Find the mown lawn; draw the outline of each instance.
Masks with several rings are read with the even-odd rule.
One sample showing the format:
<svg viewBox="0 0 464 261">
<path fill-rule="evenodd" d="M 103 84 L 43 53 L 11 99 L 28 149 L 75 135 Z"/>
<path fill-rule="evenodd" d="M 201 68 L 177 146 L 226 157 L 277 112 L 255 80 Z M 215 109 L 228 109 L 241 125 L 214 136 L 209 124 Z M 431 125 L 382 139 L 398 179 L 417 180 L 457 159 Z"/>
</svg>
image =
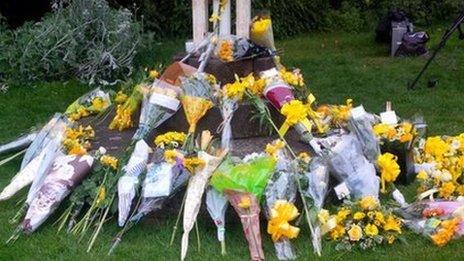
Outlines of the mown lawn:
<svg viewBox="0 0 464 261">
<path fill-rule="evenodd" d="M 328 33 L 303 36 L 279 42 L 277 46 L 285 51 L 283 58 L 285 65 L 300 67 L 320 103 L 344 103 L 347 98 L 352 98 L 356 104 L 362 104 L 370 111 L 378 113 L 384 109 L 385 100 L 390 100 L 399 115 L 407 118 L 417 113 L 424 116 L 429 126 L 429 134 L 456 134 L 464 131 L 463 89 L 464 77 L 464 43 L 453 38 L 428 71 L 420 85 L 421 90 L 411 91 L 406 90 L 407 81 L 411 81 L 426 60 L 420 58 L 394 59 L 388 57 L 387 47 L 375 43 L 371 34 Z M 101 259 L 174 260 L 180 257 L 180 235 L 176 239 L 174 246 L 169 247 L 169 239 L 175 218 L 163 216 L 144 222 L 128 233 L 114 255 L 110 258 L 106 256 L 111 239 L 118 230 L 114 222 L 109 222 L 91 253 L 85 253 L 86 241 L 79 242 L 72 236 L 60 233 L 52 225 L 56 214 L 34 234 L 20 238 L 13 246 L 0 245 L 0 260 L 13 259 L 42 260 L 52 259 L 75 260 Z M 12 86 L 9 91 L 0 95 L 0 142 L 6 141 L 47 120 L 55 112 L 61 110 L 90 87 L 75 82 L 30 84 L 25 82 L 18 86 Z M 447 260 L 464 255 L 464 240 L 457 240 L 442 248 L 435 247 L 426 238 L 404 231 L 406 242 L 362 252 L 357 250 L 349 253 L 336 252 L 332 243 L 324 242 L 322 259 L 333 260 L 347 259 L 392 260 L 402 259 L 431 260 Z M 202 218 L 199 222 L 201 238 L 201 253 L 197 250 L 192 231 L 188 260 L 209 260 L 220 258 L 220 247 L 216 240 L 216 231 L 209 218 Z M 227 260 L 248 260 L 248 249 L 239 223 L 235 222 L 227 227 L 226 237 L 228 249 Z M 159 62 L 167 63 L 170 56 L 183 47 L 182 41 L 172 41 L 159 44 L 152 43 L 138 62 L 150 66 Z M 9 201 L 0 203 L 0 241 L 7 240 L 14 228 L 7 222 L 17 210 L 16 202 L 20 196 Z M 307 227 L 301 223 L 302 232 L 294 244 L 301 260 L 314 259 Z M 0 168 L 0 187 L 4 187 L 18 169 L 20 160 L 14 160 Z M 273 246 L 265 231 L 263 222 L 262 232 L 266 258 L 275 259 Z M 439 86 L 433 90 L 425 88 L 426 78 L 439 78 Z M 438 29 L 432 31 L 432 45 L 437 44 L 442 32 Z M 411 186 L 405 189 L 409 199 L 413 198 L 415 187 Z"/>
</svg>

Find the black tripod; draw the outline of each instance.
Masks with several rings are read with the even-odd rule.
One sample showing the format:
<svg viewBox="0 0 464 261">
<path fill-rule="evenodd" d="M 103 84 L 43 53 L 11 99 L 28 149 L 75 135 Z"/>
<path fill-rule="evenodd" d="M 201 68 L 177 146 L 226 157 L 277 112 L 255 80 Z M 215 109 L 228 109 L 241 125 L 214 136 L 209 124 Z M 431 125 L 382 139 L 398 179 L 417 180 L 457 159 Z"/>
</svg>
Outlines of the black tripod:
<svg viewBox="0 0 464 261">
<path fill-rule="evenodd" d="M 448 39 L 450 38 L 454 31 L 458 30 L 459 34 L 459 39 L 464 39 L 464 34 L 462 30 L 461 29 L 461 25 L 464 21 L 464 9 L 460 14 L 458 18 L 454 21 L 451 27 L 447 30 L 445 32 L 440 42 L 437 47 L 432 54 L 425 65 L 419 73 L 415 79 L 408 87 L 408 89 L 414 89 L 415 86 L 432 61 L 441 49 L 445 46 Z"/>
</svg>

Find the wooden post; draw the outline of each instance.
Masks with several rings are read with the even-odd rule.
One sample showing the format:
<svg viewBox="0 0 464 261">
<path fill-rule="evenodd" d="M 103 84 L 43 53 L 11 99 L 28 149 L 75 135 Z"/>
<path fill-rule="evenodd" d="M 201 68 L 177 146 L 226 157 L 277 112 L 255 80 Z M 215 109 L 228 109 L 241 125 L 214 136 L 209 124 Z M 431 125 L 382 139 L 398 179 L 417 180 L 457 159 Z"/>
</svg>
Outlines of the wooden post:
<svg viewBox="0 0 464 261">
<path fill-rule="evenodd" d="M 249 28 L 251 20 L 251 0 L 236 0 L 236 35 L 240 37 L 244 37 L 249 38 Z"/>
<path fill-rule="evenodd" d="M 192 10 L 193 38 L 193 42 L 196 44 L 202 41 L 206 34 L 208 30 L 208 1 L 206 0 L 192 0 Z"/>
</svg>

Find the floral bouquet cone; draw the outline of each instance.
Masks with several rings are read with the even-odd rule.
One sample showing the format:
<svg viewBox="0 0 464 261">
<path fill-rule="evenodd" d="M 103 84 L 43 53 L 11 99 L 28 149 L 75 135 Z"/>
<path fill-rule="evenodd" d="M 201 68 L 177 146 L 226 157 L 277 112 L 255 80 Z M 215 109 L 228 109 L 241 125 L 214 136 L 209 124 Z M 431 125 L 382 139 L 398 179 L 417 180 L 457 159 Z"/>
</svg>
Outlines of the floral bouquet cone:
<svg viewBox="0 0 464 261">
<path fill-rule="evenodd" d="M 189 124 L 189 133 L 193 133 L 196 131 L 196 127 L 199 120 L 213 107 L 213 103 L 211 101 L 204 98 L 191 96 L 185 96 L 181 98 L 181 100 L 187 120 Z"/>
<path fill-rule="evenodd" d="M 185 200 L 183 219 L 183 226 L 184 232 L 182 237 L 181 252 L 181 259 L 184 260 L 186 256 L 188 247 L 189 233 L 192 229 L 197 217 L 201 205 L 201 201 L 209 179 L 221 162 L 225 154 L 221 154 L 217 156 L 210 155 L 204 151 L 200 151 L 198 154 L 199 159 L 205 162 L 205 166 L 201 170 L 195 171 L 189 181 L 186 193 Z"/>
<path fill-rule="evenodd" d="M 243 228 L 244 233 L 247 240 L 250 253 L 250 260 L 264 260 L 264 253 L 262 247 L 262 243 L 260 229 L 259 217 L 260 211 L 260 207 L 256 197 L 252 193 L 246 192 L 242 192 L 231 190 L 225 190 L 224 193 L 233 207 L 240 217 Z"/>
<path fill-rule="evenodd" d="M 93 157 L 88 155 L 81 156 L 69 155 L 57 157 L 50 172 L 46 177 L 36 196 L 32 201 L 28 210 L 25 218 L 21 226 L 23 231 L 27 233 L 31 233 L 37 229 L 54 211 L 65 197 L 70 194 L 71 190 L 79 184 L 89 173 L 93 164 Z"/>
<path fill-rule="evenodd" d="M 208 212 L 213 220 L 217 228 L 217 236 L 218 240 L 221 244 L 221 254 L 224 255 L 226 254 L 225 235 L 225 216 L 228 205 L 227 199 L 220 193 L 216 189 L 210 188 L 206 195 L 206 203 Z"/>
<path fill-rule="evenodd" d="M 229 164 L 228 166 L 217 171 L 213 176 L 211 180 L 211 185 L 217 190 L 223 193 L 240 216 L 244 232 L 248 242 L 250 253 L 251 260 L 264 260 L 264 254 L 262 248 L 261 238 L 259 226 L 259 212 L 260 214 L 259 200 L 263 194 L 270 176 L 274 173 L 275 161 L 270 157 L 264 156 L 252 160 L 249 162 L 236 165 Z"/>
<path fill-rule="evenodd" d="M 159 80 L 156 80 L 153 86 L 145 96 L 142 105 L 139 126 L 132 140 L 139 140 L 145 138 L 151 130 L 156 128 L 175 114 L 180 107 L 180 103 L 177 97 L 180 90 L 177 86 L 167 86 L 167 82 L 161 85 Z M 163 88 L 157 85 L 164 86 Z"/>
<path fill-rule="evenodd" d="M 142 172 L 145 171 L 150 151 L 151 150 L 144 140 L 141 140 L 136 143 L 135 148 L 129 160 L 128 164 L 123 167 L 124 175 L 119 179 L 118 184 L 118 210 L 119 208 L 118 217 L 118 222 L 119 226 L 124 226 L 128 217 L 130 213 L 131 205 L 136 193 L 136 189 L 138 188 L 139 184 L 139 177 Z"/>
</svg>

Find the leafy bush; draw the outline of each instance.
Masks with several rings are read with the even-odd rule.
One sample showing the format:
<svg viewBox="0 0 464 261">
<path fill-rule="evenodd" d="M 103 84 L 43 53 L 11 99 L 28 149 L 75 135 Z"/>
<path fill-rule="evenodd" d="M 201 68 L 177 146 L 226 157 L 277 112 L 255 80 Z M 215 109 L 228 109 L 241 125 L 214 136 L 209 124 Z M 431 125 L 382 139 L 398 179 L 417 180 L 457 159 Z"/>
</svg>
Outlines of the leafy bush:
<svg viewBox="0 0 464 261">
<path fill-rule="evenodd" d="M 116 80 L 132 74 L 132 63 L 140 37 L 140 25 L 133 21 L 131 12 L 126 9 L 117 10 L 109 7 L 108 3 L 104 0 L 74 0 L 63 6 L 59 1 L 54 12 L 44 17 L 42 21 L 34 24 L 28 23 L 14 31 L 0 37 L 0 48 L 4 54 L 0 57 L 0 69 L 5 72 L 4 77 L 8 80 L 18 81 L 25 80 L 63 80 L 74 76 L 83 81 L 93 84 L 113 84 Z"/>
</svg>

